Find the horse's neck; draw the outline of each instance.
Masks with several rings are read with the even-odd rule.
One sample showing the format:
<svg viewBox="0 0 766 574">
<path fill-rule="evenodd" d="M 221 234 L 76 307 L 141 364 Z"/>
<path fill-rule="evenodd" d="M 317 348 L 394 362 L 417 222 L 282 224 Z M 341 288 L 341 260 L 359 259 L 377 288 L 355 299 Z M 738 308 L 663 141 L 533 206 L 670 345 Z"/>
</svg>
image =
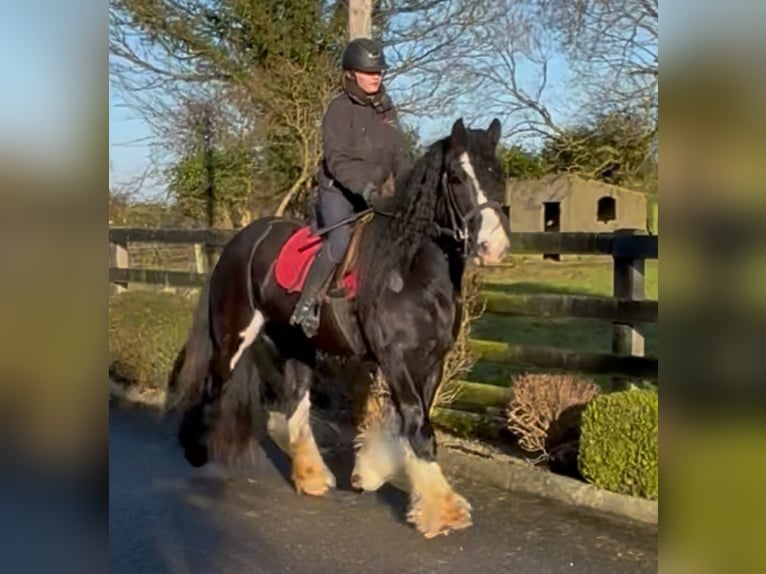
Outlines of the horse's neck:
<svg viewBox="0 0 766 574">
<path fill-rule="evenodd" d="M 462 292 L 462 283 L 466 265 L 466 261 L 461 251 L 453 245 L 449 245 L 446 241 L 440 243 L 440 249 L 446 254 L 449 267 L 450 278 L 454 288 L 457 293 Z"/>
<path fill-rule="evenodd" d="M 443 278 L 446 270 L 453 293 L 459 296 L 462 290 L 463 278 L 466 266 L 466 260 L 463 256 L 461 250 L 448 240 L 444 238 L 431 238 L 424 241 L 414 260 L 420 264 L 415 268 L 411 268 L 409 274 L 421 274 L 421 279 L 429 280 L 434 279 L 442 281 L 436 277 Z M 438 259 L 443 263 L 433 266 L 431 262 Z M 445 258 L 447 264 L 445 271 L 444 262 Z"/>
</svg>

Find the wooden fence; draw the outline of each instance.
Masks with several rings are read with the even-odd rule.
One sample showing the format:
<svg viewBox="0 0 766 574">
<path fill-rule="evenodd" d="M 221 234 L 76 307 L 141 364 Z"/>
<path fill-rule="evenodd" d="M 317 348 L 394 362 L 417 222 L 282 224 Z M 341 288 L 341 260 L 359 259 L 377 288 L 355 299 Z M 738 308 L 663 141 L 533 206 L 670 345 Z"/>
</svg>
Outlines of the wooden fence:
<svg viewBox="0 0 766 574">
<path fill-rule="evenodd" d="M 613 296 L 609 297 L 557 294 L 511 294 L 485 291 L 486 313 L 504 316 L 593 318 L 612 322 L 612 352 L 587 352 L 540 346 L 522 345 L 475 339 L 470 342 L 479 360 L 508 366 L 558 371 L 572 371 L 611 376 L 614 389 L 623 388 L 630 380 L 658 380 L 658 359 L 644 356 L 644 339 L 637 328 L 637 324 L 657 323 L 659 302 L 645 300 L 644 283 L 645 259 L 658 259 L 658 238 L 637 230 L 621 230 L 614 233 L 556 233 L 546 232 L 512 233 L 511 242 L 513 254 L 596 254 L 612 256 L 613 264 Z M 159 284 L 175 287 L 198 287 L 205 281 L 208 260 L 201 257 L 223 247 L 235 231 L 212 229 L 158 229 L 113 227 L 109 229 L 110 257 L 109 279 L 115 291 L 124 290 L 131 283 Z M 496 436 L 503 424 L 504 414 L 510 395 L 509 387 L 471 381 L 458 381 L 458 396 L 450 407 L 434 409 L 435 420 L 451 429 L 473 434 Z M 129 266 L 128 250 L 131 243 L 195 244 L 196 271 L 176 271 L 135 268 Z"/>
</svg>

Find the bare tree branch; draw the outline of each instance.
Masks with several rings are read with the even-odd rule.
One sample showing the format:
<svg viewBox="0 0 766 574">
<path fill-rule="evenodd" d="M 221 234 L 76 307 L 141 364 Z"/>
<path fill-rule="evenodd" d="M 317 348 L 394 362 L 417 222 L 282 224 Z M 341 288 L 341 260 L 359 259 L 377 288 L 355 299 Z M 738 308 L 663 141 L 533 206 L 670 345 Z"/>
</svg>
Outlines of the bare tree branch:
<svg viewBox="0 0 766 574">
<path fill-rule="evenodd" d="M 479 0 L 413 0 L 402 2 L 391 0 L 379 0 L 374 25 L 383 38 L 392 69 L 386 80 L 402 114 L 420 119 L 445 114 L 456 113 L 456 103 L 462 94 L 460 86 L 452 80 L 454 63 L 467 58 L 473 49 L 474 36 L 471 31 L 484 25 L 490 18 L 484 2 Z"/>
</svg>

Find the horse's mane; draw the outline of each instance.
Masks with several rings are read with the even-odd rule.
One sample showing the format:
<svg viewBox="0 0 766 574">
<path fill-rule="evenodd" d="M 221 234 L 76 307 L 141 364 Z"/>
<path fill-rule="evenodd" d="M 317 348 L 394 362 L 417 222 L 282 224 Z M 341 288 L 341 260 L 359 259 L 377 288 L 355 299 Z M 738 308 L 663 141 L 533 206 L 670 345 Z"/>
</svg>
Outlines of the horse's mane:
<svg viewBox="0 0 766 574">
<path fill-rule="evenodd" d="M 394 195 L 386 201 L 383 210 L 390 215 L 376 214 L 360 245 L 358 262 L 360 301 L 375 301 L 386 284 L 393 270 L 404 274 L 408 271 L 425 238 L 433 235 L 438 205 L 441 172 L 443 168 L 444 154 L 447 137 L 432 144 L 407 173 L 401 175 L 395 185 Z"/>
</svg>

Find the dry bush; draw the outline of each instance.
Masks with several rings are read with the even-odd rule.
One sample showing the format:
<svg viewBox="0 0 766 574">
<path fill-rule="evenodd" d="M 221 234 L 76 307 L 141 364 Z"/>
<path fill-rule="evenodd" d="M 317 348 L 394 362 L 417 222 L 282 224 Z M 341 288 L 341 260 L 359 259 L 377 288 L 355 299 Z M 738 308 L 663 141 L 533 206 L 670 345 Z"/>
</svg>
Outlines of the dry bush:
<svg viewBox="0 0 766 574">
<path fill-rule="evenodd" d="M 519 446 L 529 452 L 542 454 L 542 459 L 548 459 L 551 450 L 563 444 L 576 442 L 579 437 L 579 429 L 580 415 L 585 406 L 601 391 L 598 385 L 591 380 L 574 374 L 534 374 L 528 373 L 513 379 L 512 396 L 507 412 L 508 428 L 519 438 Z"/>
<path fill-rule="evenodd" d="M 379 370 L 371 374 L 371 383 L 366 393 L 358 395 L 358 400 L 356 404 L 355 418 L 358 433 L 362 433 L 377 425 L 384 426 L 395 414 L 389 386 L 382 374 Z"/>
<path fill-rule="evenodd" d="M 442 373 L 442 378 L 435 397 L 434 406 L 445 407 L 449 405 L 457 398 L 459 391 L 457 381 L 471 370 L 476 361 L 475 355 L 472 351 L 470 343 L 472 323 L 483 314 L 485 307 L 485 301 L 481 294 L 482 286 L 480 270 L 472 268 L 465 272 L 462 287 L 462 298 L 463 304 L 461 322 L 455 343 L 446 358 Z"/>
</svg>

